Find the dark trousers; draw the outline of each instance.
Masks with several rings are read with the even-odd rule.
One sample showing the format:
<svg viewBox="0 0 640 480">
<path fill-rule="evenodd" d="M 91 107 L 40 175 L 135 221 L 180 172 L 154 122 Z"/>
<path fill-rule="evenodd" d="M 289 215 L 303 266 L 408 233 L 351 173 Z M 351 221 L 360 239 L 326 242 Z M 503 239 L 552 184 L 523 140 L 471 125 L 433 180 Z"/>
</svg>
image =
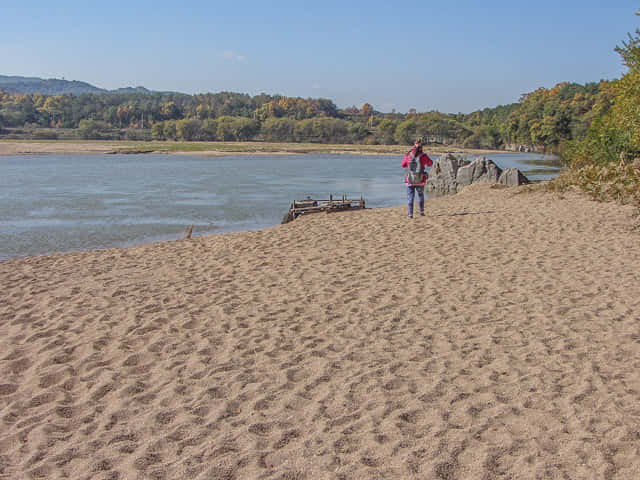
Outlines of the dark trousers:
<svg viewBox="0 0 640 480">
<path fill-rule="evenodd" d="M 408 215 L 413 216 L 414 198 L 416 191 L 418 196 L 419 209 L 420 213 L 424 213 L 424 185 L 408 185 L 407 188 L 408 210 Z"/>
</svg>

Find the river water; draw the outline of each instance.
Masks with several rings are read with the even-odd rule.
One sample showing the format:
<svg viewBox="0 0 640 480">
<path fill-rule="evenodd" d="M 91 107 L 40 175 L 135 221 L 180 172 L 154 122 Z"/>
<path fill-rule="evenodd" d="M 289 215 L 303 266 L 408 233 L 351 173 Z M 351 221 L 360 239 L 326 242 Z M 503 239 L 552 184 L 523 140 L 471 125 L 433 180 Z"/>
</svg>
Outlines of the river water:
<svg viewBox="0 0 640 480">
<path fill-rule="evenodd" d="M 368 207 L 396 206 L 405 203 L 405 190 L 399 156 L 365 156 L 324 154 L 209 157 L 159 154 L 119 155 L 51 155 L 0 156 L 0 260 L 51 253 L 125 246 L 181 238 L 186 227 L 194 225 L 193 236 L 259 229 L 280 223 L 293 200 L 307 197 L 323 199 L 331 195 L 353 198 L 365 197 Z M 502 168 L 518 167 L 533 181 L 552 178 L 561 169 L 556 159 L 536 154 L 500 153 L 487 156 Z"/>
</svg>

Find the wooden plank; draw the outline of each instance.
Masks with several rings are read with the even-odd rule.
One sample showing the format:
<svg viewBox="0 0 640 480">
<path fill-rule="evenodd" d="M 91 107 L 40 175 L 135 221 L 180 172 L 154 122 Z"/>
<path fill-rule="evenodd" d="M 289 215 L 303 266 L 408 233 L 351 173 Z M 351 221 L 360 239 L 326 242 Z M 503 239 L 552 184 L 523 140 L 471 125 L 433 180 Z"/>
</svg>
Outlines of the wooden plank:
<svg viewBox="0 0 640 480">
<path fill-rule="evenodd" d="M 334 200 L 332 193 L 327 200 L 315 200 L 308 197 L 305 200 L 293 201 L 288 212 L 284 217 L 282 223 L 287 223 L 302 215 L 324 212 L 329 213 L 339 211 L 361 209 L 365 209 L 365 202 L 362 196 L 358 199 L 348 199 L 344 194 L 340 200 Z"/>
</svg>

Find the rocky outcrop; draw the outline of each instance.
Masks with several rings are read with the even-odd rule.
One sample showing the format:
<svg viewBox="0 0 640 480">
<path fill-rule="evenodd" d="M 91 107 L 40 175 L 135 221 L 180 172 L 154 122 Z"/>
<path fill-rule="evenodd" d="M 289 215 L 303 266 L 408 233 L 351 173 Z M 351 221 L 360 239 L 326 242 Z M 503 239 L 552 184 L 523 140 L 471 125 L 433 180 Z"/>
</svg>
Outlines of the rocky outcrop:
<svg viewBox="0 0 640 480">
<path fill-rule="evenodd" d="M 509 186 L 516 186 L 530 183 L 526 176 L 517 168 L 506 168 L 502 173 L 498 179 L 498 183 L 503 184 Z"/>
<path fill-rule="evenodd" d="M 456 193 L 465 187 L 473 183 L 499 183 L 511 186 L 515 186 L 529 183 L 529 181 L 518 169 L 510 168 L 504 171 L 491 160 L 485 157 L 477 157 L 472 162 L 449 154 L 445 154 L 436 160 L 430 171 L 425 187 L 426 191 L 438 194 L 447 194 Z"/>
<path fill-rule="evenodd" d="M 494 162 L 485 157 L 478 157 L 466 165 L 459 167 L 456 178 L 458 192 L 462 188 L 473 183 L 497 183 L 502 171 Z"/>
<path fill-rule="evenodd" d="M 429 173 L 429 177 L 426 182 L 425 189 L 430 192 L 436 192 L 440 194 L 444 194 L 457 193 L 457 173 L 460 167 L 469 163 L 471 163 L 461 158 L 456 157 L 451 154 L 445 154 L 435 161 Z"/>
</svg>

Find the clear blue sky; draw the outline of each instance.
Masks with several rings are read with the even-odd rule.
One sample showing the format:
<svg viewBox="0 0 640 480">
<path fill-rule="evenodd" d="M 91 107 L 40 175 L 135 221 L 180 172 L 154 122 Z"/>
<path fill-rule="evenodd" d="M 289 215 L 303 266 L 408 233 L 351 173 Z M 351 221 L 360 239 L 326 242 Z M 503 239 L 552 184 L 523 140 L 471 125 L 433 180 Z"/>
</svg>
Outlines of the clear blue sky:
<svg viewBox="0 0 640 480">
<path fill-rule="evenodd" d="M 583 83 L 619 77 L 625 70 L 613 49 L 640 25 L 637 0 L 542 0 L 533 3 L 514 0 L 456 1 L 334 1 L 304 2 L 300 1 L 192 0 L 183 4 L 174 0 L 97 2 L 61 0 L 31 0 L 18 7 L 18 2 L 0 2 L 0 74 L 81 80 L 103 88 L 142 86 L 155 90 L 194 93 L 232 91 L 254 95 L 261 93 L 332 99 L 340 108 L 370 102 L 376 110 L 407 112 L 411 107 L 420 111 L 465 112 L 517 101 L 521 94 L 564 81 Z"/>
</svg>

